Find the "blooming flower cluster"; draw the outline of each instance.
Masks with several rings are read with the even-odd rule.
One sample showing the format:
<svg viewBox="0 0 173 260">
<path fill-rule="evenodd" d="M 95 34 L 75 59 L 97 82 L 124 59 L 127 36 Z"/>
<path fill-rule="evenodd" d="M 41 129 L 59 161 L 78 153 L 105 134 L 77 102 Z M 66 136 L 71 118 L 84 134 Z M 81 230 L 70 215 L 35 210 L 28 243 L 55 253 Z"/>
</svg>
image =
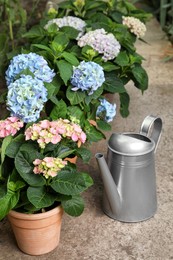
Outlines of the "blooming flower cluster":
<svg viewBox="0 0 173 260">
<path fill-rule="evenodd" d="M 42 80 L 43 82 L 47 82 L 50 83 L 55 75 L 55 73 L 49 67 L 46 60 L 41 56 L 35 53 L 29 52 L 31 53 L 25 54 L 20 54 L 14 57 L 13 58 L 11 61 L 9 66 L 6 72 L 6 77 L 7 85 L 9 85 L 15 80 L 17 75 L 18 75 L 23 72 L 22 71 L 27 69 L 33 73 L 36 78 Z"/>
<path fill-rule="evenodd" d="M 78 45 L 81 47 L 85 47 L 83 46 L 88 45 L 90 46 L 99 53 L 104 55 L 102 57 L 102 58 L 106 63 L 106 61 L 114 59 L 119 54 L 120 50 L 121 47 L 119 42 L 116 39 L 112 33 L 107 33 L 103 28 L 101 29 L 97 29 L 93 31 L 90 31 L 82 36 L 78 41 Z"/>
<path fill-rule="evenodd" d="M 79 31 L 80 31 L 80 32 L 77 37 L 78 40 L 81 37 L 85 31 L 86 23 L 81 19 L 77 17 L 69 16 L 64 16 L 66 17 L 53 19 L 49 21 L 48 22 L 45 27 L 45 29 L 49 29 L 48 28 L 51 24 L 55 24 L 60 28 L 64 27 L 65 26 L 69 26 L 74 28 Z"/>
<path fill-rule="evenodd" d="M 7 104 L 8 110 L 12 111 L 11 112 L 11 116 L 15 116 L 19 118 L 23 121 L 27 123 L 30 122 L 34 122 L 39 118 L 41 110 L 43 109 L 44 104 L 47 100 L 47 90 L 44 86 L 43 82 L 37 78 L 33 78 L 29 75 L 23 75 L 18 79 L 9 85 L 8 89 L 7 100 Z"/>
<path fill-rule="evenodd" d="M 131 33 L 135 34 L 138 37 L 136 38 L 141 38 L 145 35 L 146 29 L 146 28 L 145 24 L 141 22 L 138 18 L 131 17 L 127 16 L 129 17 L 124 17 L 123 15 L 122 19 L 123 17 L 123 22 L 122 20 L 123 25 L 125 25 L 129 28 Z"/>
<path fill-rule="evenodd" d="M 102 85 L 105 80 L 103 69 L 100 65 L 94 62 L 88 62 L 82 61 L 78 66 L 73 68 L 73 74 L 71 78 L 71 84 L 75 87 L 71 89 L 74 91 L 80 90 L 83 91 L 87 91 L 88 95 L 91 95 L 95 91 Z"/>
<path fill-rule="evenodd" d="M 84 133 L 79 125 L 69 121 L 69 120 L 60 118 L 59 120 L 53 121 L 43 120 L 39 122 L 34 124 L 25 130 L 25 139 L 28 140 L 36 140 L 41 148 L 44 149 L 46 145 L 46 144 L 51 143 L 56 144 L 60 142 L 63 137 L 65 137 L 72 140 L 72 141 L 77 142 L 85 143 L 86 139 L 86 134 Z"/>
<path fill-rule="evenodd" d="M 43 175 L 47 180 L 50 177 L 55 177 L 62 168 L 64 168 L 67 163 L 67 161 L 65 161 L 60 158 L 48 157 L 46 157 L 42 160 L 38 159 L 34 160 L 33 164 L 35 165 L 33 172 L 36 174 L 43 174 Z"/>
<path fill-rule="evenodd" d="M 116 104 L 112 104 L 110 103 L 105 99 L 100 99 L 100 104 L 97 109 L 96 114 L 96 116 L 100 118 L 101 119 L 102 119 L 107 122 L 109 122 L 113 121 L 113 119 L 116 114 Z"/>
<path fill-rule="evenodd" d="M 0 138 L 3 138 L 10 135 L 14 136 L 20 129 L 21 128 L 22 128 L 24 124 L 23 123 L 19 118 L 15 117 L 9 117 L 4 120 L 0 120 Z"/>
</svg>

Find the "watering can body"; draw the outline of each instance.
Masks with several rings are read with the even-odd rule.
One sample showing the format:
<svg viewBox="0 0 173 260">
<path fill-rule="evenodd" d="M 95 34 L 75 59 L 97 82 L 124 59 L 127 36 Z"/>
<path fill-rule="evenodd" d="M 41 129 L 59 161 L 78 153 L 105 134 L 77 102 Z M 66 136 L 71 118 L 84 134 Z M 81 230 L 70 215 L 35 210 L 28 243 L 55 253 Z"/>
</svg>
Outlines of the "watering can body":
<svg viewBox="0 0 173 260">
<path fill-rule="evenodd" d="M 96 154 L 97 161 L 99 166 L 104 185 L 103 200 L 103 210 L 105 214 L 114 219 L 125 222 L 136 222 L 148 219 L 154 215 L 157 209 L 156 179 L 155 168 L 155 153 L 159 138 L 160 138 L 161 123 L 161 119 L 153 116 L 148 116 L 144 121 L 141 127 L 141 130 L 139 134 L 133 133 L 128 133 L 112 134 L 108 142 L 107 163 L 102 155 L 103 154 Z M 155 122 L 155 126 L 152 131 L 151 138 L 148 138 L 149 130 Z"/>
</svg>

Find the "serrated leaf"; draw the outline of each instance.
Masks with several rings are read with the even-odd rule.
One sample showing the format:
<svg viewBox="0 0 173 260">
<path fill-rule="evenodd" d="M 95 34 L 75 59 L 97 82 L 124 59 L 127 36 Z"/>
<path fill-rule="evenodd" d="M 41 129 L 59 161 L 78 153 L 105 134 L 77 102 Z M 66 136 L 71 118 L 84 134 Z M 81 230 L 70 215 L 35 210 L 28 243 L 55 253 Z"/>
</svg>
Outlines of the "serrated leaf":
<svg viewBox="0 0 173 260">
<path fill-rule="evenodd" d="M 10 144 L 12 140 L 13 139 L 11 135 L 8 136 L 3 139 L 3 140 L 1 148 L 1 164 L 2 164 L 5 158 L 6 150 L 7 148 Z"/>
<path fill-rule="evenodd" d="M 48 95 L 47 97 L 49 100 L 51 96 L 52 97 L 56 89 L 56 86 L 54 84 L 45 82 L 44 85 L 46 87 Z"/>
<path fill-rule="evenodd" d="M 57 66 L 59 70 L 60 76 L 65 84 L 66 86 L 68 81 L 71 78 L 73 70 L 72 65 L 67 62 L 67 61 L 64 60 L 60 60 L 56 62 Z"/>
<path fill-rule="evenodd" d="M 74 28 L 70 26 L 64 26 L 59 29 L 64 32 L 69 39 L 76 39 L 79 33 L 79 31 Z"/>
<path fill-rule="evenodd" d="M 61 32 L 58 32 L 57 36 L 54 38 L 54 42 L 62 46 L 63 48 L 64 50 L 66 46 L 67 46 L 69 42 L 69 40 L 65 33 Z"/>
<path fill-rule="evenodd" d="M 95 99 L 96 100 L 100 97 L 103 92 L 103 86 L 100 87 L 95 91 L 94 92 L 92 95 L 86 95 L 85 100 L 86 104 L 88 105 L 91 101 L 91 100 Z"/>
<path fill-rule="evenodd" d="M 64 51 L 61 55 L 62 55 L 62 58 L 63 56 L 65 60 L 71 64 L 75 66 L 78 66 L 79 64 L 79 62 L 75 55 L 73 53 L 67 52 Z"/>
<path fill-rule="evenodd" d="M 72 105 L 76 105 L 83 101 L 86 95 L 85 92 L 79 91 L 75 91 L 71 90 L 71 87 L 69 86 L 66 92 L 66 95 L 69 100 L 71 104 Z"/>
<path fill-rule="evenodd" d="M 81 159 L 82 157 L 83 162 L 86 163 L 90 161 L 88 160 L 90 160 L 92 155 L 91 152 L 91 151 L 84 147 L 80 147 L 80 149 L 79 147 L 77 151 L 78 157 L 79 155 Z"/>
<path fill-rule="evenodd" d="M 124 118 L 127 117 L 129 114 L 129 106 L 130 98 L 128 94 L 129 93 L 120 93 L 120 112 L 123 118 L 124 116 Z"/>
<path fill-rule="evenodd" d="M 29 200 L 35 207 L 39 209 L 39 208 L 43 208 L 51 206 L 54 202 L 56 198 L 56 196 L 52 194 L 47 191 L 46 187 L 29 187 L 27 190 L 27 196 Z"/>
<path fill-rule="evenodd" d="M 129 58 L 126 51 L 123 51 L 119 53 L 115 61 L 117 64 L 123 67 L 124 66 L 129 66 Z"/>
<path fill-rule="evenodd" d="M 8 157 L 12 158 L 16 158 L 15 157 L 18 151 L 24 140 L 24 136 L 25 135 L 21 134 L 19 135 L 11 141 L 7 148 L 6 147 L 6 151 L 5 153 Z"/>
<path fill-rule="evenodd" d="M 56 192 L 67 195 L 75 195 L 80 193 L 84 191 L 93 184 L 93 182 L 91 178 L 88 174 L 84 173 L 81 173 L 71 172 L 68 170 L 61 170 L 56 177 L 54 177 L 52 181 L 51 186 Z"/>
<path fill-rule="evenodd" d="M 15 165 L 16 169 L 19 173 L 23 180 L 24 179 L 29 185 L 34 186 L 43 186 L 45 183 L 46 182 L 43 176 L 34 174 L 33 172 L 33 168 L 34 168 L 33 162 L 36 158 L 41 159 L 43 158 L 43 155 L 39 154 L 36 149 L 36 148 L 33 147 L 33 145 L 27 144 L 23 144 L 20 148 L 15 158 Z"/>
<path fill-rule="evenodd" d="M 97 142 L 103 139 L 104 137 L 105 139 L 105 135 L 95 127 L 91 125 L 89 128 L 88 127 L 86 132 L 87 134 L 87 140 L 93 142 Z"/>
<path fill-rule="evenodd" d="M 7 215 L 10 210 L 14 208 L 19 200 L 19 195 L 20 195 L 19 191 L 15 192 L 14 192 L 10 190 L 8 190 L 6 194 L 6 195 L 1 198 L 0 199 L 0 220 L 1 220 Z"/>
<path fill-rule="evenodd" d="M 54 107 L 51 112 L 50 115 L 50 116 L 53 120 L 57 120 L 59 118 L 65 118 L 67 113 L 67 107 L 66 103 L 62 100 L 60 100 Z"/>
<path fill-rule="evenodd" d="M 29 38 L 42 37 L 45 35 L 45 32 L 43 28 L 39 25 L 36 25 L 32 27 L 28 32 L 23 35 L 23 37 Z"/>
<path fill-rule="evenodd" d="M 134 78 L 133 80 L 135 84 L 135 86 L 143 91 L 147 89 L 148 87 L 148 76 L 144 68 L 141 67 L 143 66 L 138 65 L 136 66 L 132 69 L 132 71 Z"/>
<path fill-rule="evenodd" d="M 32 46 L 34 46 L 38 48 L 39 49 L 46 50 L 48 53 L 52 54 L 52 50 L 48 47 L 46 45 L 38 44 L 32 44 Z"/>
<path fill-rule="evenodd" d="M 111 125 L 108 123 L 104 121 L 100 120 L 98 120 L 97 123 L 98 128 L 105 131 L 110 131 L 111 129 Z"/>
<path fill-rule="evenodd" d="M 79 195 L 75 195 L 77 196 L 73 196 L 72 199 L 67 200 L 63 200 L 61 203 L 63 208 L 66 213 L 72 216 L 77 216 L 81 215 L 84 209 L 84 202 L 83 198 Z"/>
<path fill-rule="evenodd" d="M 83 115 L 83 111 L 77 106 L 68 106 L 67 109 L 69 114 L 74 117 L 80 120 Z"/>
<path fill-rule="evenodd" d="M 116 77 L 115 72 L 107 72 L 109 73 L 105 73 L 105 79 L 106 79 L 104 83 L 103 84 L 104 89 L 106 92 L 115 93 L 122 93 L 126 91 L 123 83 L 122 80 Z"/>
<path fill-rule="evenodd" d="M 119 66 L 116 65 L 111 63 L 112 62 L 106 62 L 102 64 L 103 70 L 104 68 L 104 71 L 108 72 L 113 71 L 119 69 Z"/>
</svg>

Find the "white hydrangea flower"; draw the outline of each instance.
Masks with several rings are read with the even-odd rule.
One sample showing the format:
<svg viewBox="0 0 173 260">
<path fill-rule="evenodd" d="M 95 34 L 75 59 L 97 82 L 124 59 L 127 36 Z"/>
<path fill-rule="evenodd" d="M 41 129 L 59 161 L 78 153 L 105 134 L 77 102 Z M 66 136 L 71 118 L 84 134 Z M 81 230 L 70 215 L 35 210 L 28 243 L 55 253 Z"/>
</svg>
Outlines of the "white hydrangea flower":
<svg viewBox="0 0 173 260">
<path fill-rule="evenodd" d="M 62 18 L 57 18 L 50 20 L 45 26 L 46 31 L 51 24 L 55 24 L 60 28 L 64 27 L 65 26 L 69 26 L 74 28 L 79 31 L 80 31 L 80 32 L 77 37 L 77 40 L 84 34 L 86 25 L 85 21 L 84 21 L 81 19 L 76 17 L 70 16 L 66 16 Z"/>
<path fill-rule="evenodd" d="M 139 18 L 129 17 L 130 16 L 124 17 L 123 15 L 122 19 L 123 17 L 123 25 L 125 25 L 129 28 L 131 33 L 133 33 L 138 37 L 136 38 L 141 38 L 145 35 L 146 29 L 146 28 L 145 24 L 138 19 Z"/>
<path fill-rule="evenodd" d="M 102 59 L 106 62 L 107 60 L 111 60 L 115 58 L 119 54 L 120 50 L 121 47 L 119 42 L 116 39 L 112 33 L 107 33 L 103 28 L 101 29 L 97 29 L 93 31 L 90 31 L 84 35 L 78 40 L 78 45 L 81 47 L 85 47 L 83 46 L 88 45 L 90 46 L 101 54 L 103 54 L 103 55 Z"/>
</svg>

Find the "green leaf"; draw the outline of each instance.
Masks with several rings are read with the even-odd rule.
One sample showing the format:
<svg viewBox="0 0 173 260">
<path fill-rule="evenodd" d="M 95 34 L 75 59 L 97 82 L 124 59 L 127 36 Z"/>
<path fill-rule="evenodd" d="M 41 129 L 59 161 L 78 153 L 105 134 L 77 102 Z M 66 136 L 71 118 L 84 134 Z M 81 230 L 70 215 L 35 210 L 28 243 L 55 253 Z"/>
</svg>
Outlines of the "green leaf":
<svg viewBox="0 0 173 260">
<path fill-rule="evenodd" d="M 91 160 L 91 154 L 92 156 L 91 151 L 84 147 L 80 147 L 79 149 L 78 147 L 77 153 L 80 158 L 82 158 L 83 162 L 85 163 L 89 162 L 90 158 Z"/>
<path fill-rule="evenodd" d="M 129 62 L 129 58 L 126 51 L 121 51 L 117 57 L 115 61 L 117 64 L 123 67 L 124 66 L 129 66 L 130 65 Z"/>
<path fill-rule="evenodd" d="M 95 99 L 96 100 L 100 97 L 103 92 L 103 86 L 100 87 L 95 91 L 94 92 L 92 95 L 86 95 L 85 100 L 86 104 L 88 105 L 91 101 L 91 100 Z"/>
<path fill-rule="evenodd" d="M 116 65 L 111 63 L 112 62 L 106 62 L 102 64 L 102 66 L 104 70 L 104 71 L 109 72 L 119 69 L 119 66 Z"/>
<path fill-rule="evenodd" d="M 9 190 L 14 191 L 14 192 L 17 191 L 26 186 L 26 184 L 25 183 L 21 181 L 18 181 L 14 182 L 10 181 L 9 180 L 8 185 Z"/>
<path fill-rule="evenodd" d="M 81 119 L 83 115 L 83 111 L 77 106 L 68 106 L 67 108 L 68 112 L 70 115 L 71 116 L 76 118 L 77 119 L 81 120 Z"/>
<path fill-rule="evenodd" d="M 52 23 L 54 24 L 50 24 L 46 30 L 51 36 L 56 35 L 59 29 L 57 25 L 58 24 Z"/>
<path fill-rule="evenodd" d="M 45 50 L 49 53 L 53 55 L 52 52 L 51 48 L 47 47 L 46 45 L 38 44 L 32 44 L 32 46 L 34 46 L 38 48 L 39 49 Z"/>
<path fill-rule="evenodd" d="M 43 37 L 45 34 L 45 32 L 43 28 L 39 25 L 36 25 L 32 27 L 28 32 L 23 35 L 23 37 L 30 38 Z"/>
<path fill-rule="evenodd" d="M 56 86 L 54 84 L 50 83 L 44 82 L 44 86 L 46 87 L 48 95 L 48 99 L 50 99 L 50 97 L 52 97 L 56 89 Z"/>
<path fill-rule="evenodd" d="M 62 169 L 58 174 L 57 176 L 53 178 L 51 185 L 52 188 L 57 192 L 67 195 L 75 195 L 80 193 L 84 191 L 88 188 L 93 184 L 93 181 L 91 177 L 86 173 L 76 173 L 76 171 L 72 172 L 71 172 L 67 169 Z"/>
<path fill-rule="evenodd" d="M 8 136 L 3 139 L 3 140 L 1 148 L 1 164 L 2 164 L 5 158 L 5 156 L 6 150 L 12 140 L 13 139 L 11 135 Z"/>
<path fill-rule="evenodd" d="M 104 138 L 105 138 L 104 134 L 94 127 L 95 126 L 90 125 L 90 127 L 88 127 L 86 132 L 87 136 L 87 139 L 92 142 L 97 142 L 103 139 Z"/>
<path fill-rule="evenodd" d="M 15 158 L 15 166 L 20 175 L 29 185 L 34 186 L 43 186 L 46 182 L 46 181 L 43 176 L 34 174 L 33 172 L 34 164 L 33 166 L 33 161 L 38 158 L 38 159 L 42 159 L 43 157 L 43 155 L 39 154 L 36 148 L 31 144 L 23 144 L 20 148 Z"/>
<path fill-rule="evenodd" d="M 65 60 L 71 64 L 75 66 L 78 66 L 79 64 L 79 62 L 75 55 L 73 53 L 67 52 L 64 51 L 61 55 L 62 55 L 62 58 L 63 56 Z"/>
<path fill-rule="evenodd" d="M 54 202 L 56 198 L 56 196 L 50 193 L 48 189 L 45 187 L 29 187 L 27 190 L 27 196 L 30 202 L 37 208 L 43 208 L 51 206 Z"/>
<path fill-rule="evenodd" d="M 83 101 L 86 95 L 85 92 L 79 91 L 75 91 L 71 90 L 71 87 L 69 86 L 66 92 L 66 95 L 69 100 L 71 104 L 72 105 L 76 105 Z"/>
<path fill-rule="evenodd" d="M 77 216 L 81 215 L 84 209 L 84 202 L 83 198 L 79 195 L 75 195 L 77 196 L 73 196 L 72 199 L 62 201 L 61 203 L 63 208 L 66 213 L 72 216 Z"/>
<path fill-rule="evenodd" d="M 108 123 L 104 121 L 100 120 L 98 120 L 97 123 L 98 128 L 105 131 L 110 131 L 111 129 L 111 125 Z"/>
<path fill-rule="evenodd" d="M 108 72 L 106 73 L 105 74 L 105 79 L 106 79 L 103 85 L 104 89 L 106 92 L 115 93 L 122 93 L 126 91 L 123 83 L 122 80 L 117 77 L 116 78 L 115 72 Z"/>
<path fill-rule="evenodd" d="M 123 118 L 124 116 L 124 118 L 127 117 L 129 114 L 129 108 L 128 110 L 129 106 L 130 98 L 128 94 L 129 93 L 120 93 L 120 112 Z"/>
<path fill-rule="evenodd" d="M 6 194 L 6 195 L 1 198 L 0 199 L 0 220 L 1 220 L 8 214 L 10 210 L 14 208 L 19 200 L 19 194 L 20 196 L 19 190 L 16 192 L 14 192 L 10 190 L 8 190 Z"/>
<path fill-rule="evenodd" d="M 63 47 L 62 50 L 64 50 L 68 44 L 69 43 L 69 39 L 68 38 L 64 32 L 58 32 L 57 36 L 55 37 L 53 42 Z"/>
<path fill-rule="evenodd" d="M 45 150 L 44 149 L 45 155 L 46 153 L 48 157 L 49 156 L 49 152 L 51 157 L 55 157 L 64 158 L 75 152 L 75 149 L 73 149 L 68 146 L 62 145 L 61 143 L 55 144 L 53 144 L 49 143 L 48 145 L 47 143 Z"/>
<path fill-rule="evenodd" d="M 59 29 L 64 32 L 69 39 L 76 39 L 79 33 L 79 31 L 74 28 L 70 26 L 64 26 Z"/>
<path fill-rule="evenodd" d="M 14 168 L 12 172 L 12 174 L 10 174 L 7 184 L 7 188 L 12 191 L 14 191 L 14 192 L 19 190 L 26 186 L 26 185 L 25 181 L 24 183 L 21 177 L 18 172 L 17 172 L 15 168 Z"/>
<path fill-rule="evenodd" d="M 73 153 L 74 153 L 75 150 L 68 146 L 62 145 L 63 144 L 59 144 L 57 145 L 53 145 L 54 147 L 52 155 L 54 157 L 64 158 L 68 156 Z"/>
<path fill-rule="evenodd" d="M 54 107 L 51 112 L 50 115 L 50 116 L 53 120 L 57 120 L 59 118 L 66 118 L 67 111 L 67 107 L 66 103 L 62 100 L 60 100 Z"/>
<path fill-rule="evenodd" d="M 12 158 L 16 158 L 15 157 L 20 147 L 23 143 L 24 139 L 24 135 L 22 134 L 19 135 L 11 141 L 11 142 L 8 146 L 5 153 L 8 157 Z"/>
<path fill-rule="evenodd" d="M 138 65 L 136 65 L 132 70 L 133 75 L 134 77 L 133 81 L 134 81 L 136 87 L 142 90 L 142 92 L 146 90 L 148 87 L 148 76 L 146 72 L 142 66 Z"/>
<path fill-rule="evenodd" d="M 56 62 L 57 66 L 59 70 L 60 76 L 65 84 L 66 86 L 68 81 L 71 78 L 73 69 L 71 63 L 70 65 L 67 61 L 63 60 L 60 60 Z"/>
</svg>

